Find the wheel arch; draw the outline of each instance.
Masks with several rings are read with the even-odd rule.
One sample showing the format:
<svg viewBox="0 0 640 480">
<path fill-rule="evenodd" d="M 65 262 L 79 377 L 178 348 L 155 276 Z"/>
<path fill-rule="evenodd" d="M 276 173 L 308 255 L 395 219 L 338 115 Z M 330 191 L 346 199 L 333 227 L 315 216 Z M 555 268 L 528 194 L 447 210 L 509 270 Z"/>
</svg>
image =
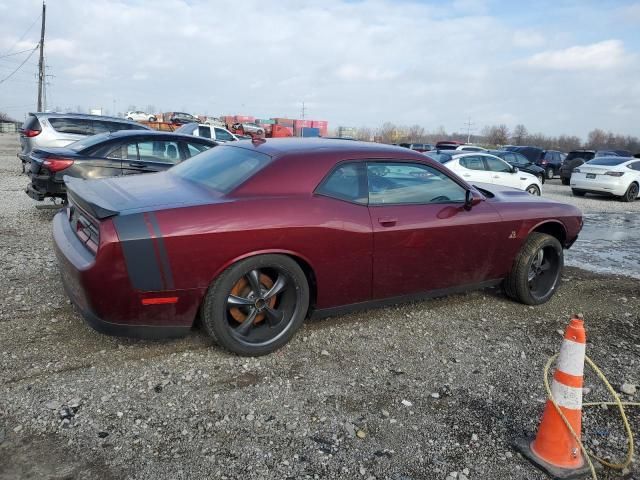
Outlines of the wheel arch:
<svg viewBox="0 0 640 480">
<path fill-rule="evenodd" d="M 305 255 L 290 250 L 280 249 L 267 249 L 263 250 L 249 252 L 235 257 L 224 264 L 217 270 L 209 281 L 210 286 L 219 275 L 231 266 L 240 261 L 253 257 L 270 254 L 283 255 L 288 257 L 295 261 L 302 270 L 307 280 L 309 288 L 309 306 L 307 315 L 308 317 L 315 308 L 317 299 L 317 291 L 318 287 L 316 274 L 312 263 Z"/>
<path fill-rule="evenodd" d="M 567 232 L 565 227 L 560 221 L 554 220 L 546 220 L 536 225 L 528 231 L 528 235 L 535 232 L 540 233 L 544 233 L 552 236 L 558 240 L 563 247 L 566 245 L 567 236 Z"/>
</svg>

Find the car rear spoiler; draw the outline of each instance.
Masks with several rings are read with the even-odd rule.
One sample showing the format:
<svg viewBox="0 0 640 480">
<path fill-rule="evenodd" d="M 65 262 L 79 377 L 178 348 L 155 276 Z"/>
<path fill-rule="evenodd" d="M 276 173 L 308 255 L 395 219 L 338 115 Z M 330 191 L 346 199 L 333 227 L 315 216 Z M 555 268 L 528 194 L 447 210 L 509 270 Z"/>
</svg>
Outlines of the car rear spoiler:
<svg viewBox="0 0 640 480">
<path fill-rule="evenodd" d="M 119 214 L 118 210 L 104 198 L 97 195 L 91 187 L 91 183 L 85 180 L 65 175 L 63 178 L 67 190 L 67 194 L 75 204 L 97 219 L 102 220 Z"/>
</svg>

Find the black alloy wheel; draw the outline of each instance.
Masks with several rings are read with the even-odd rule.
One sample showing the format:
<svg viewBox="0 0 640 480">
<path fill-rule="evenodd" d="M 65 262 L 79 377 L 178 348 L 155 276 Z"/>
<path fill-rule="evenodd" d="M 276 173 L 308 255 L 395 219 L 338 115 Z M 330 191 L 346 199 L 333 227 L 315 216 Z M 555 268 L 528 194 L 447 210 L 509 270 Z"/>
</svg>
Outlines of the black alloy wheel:
<svg viewBox="0 0 640 480">
<path fill-rule="evenodd" d="M 635 201 L 638 196 L 639 192 L 639 188 L 638 184 L 634 182 L 628 188 L 625 194 L 621 199 L 624 202 L 631 202 Z"/>
<path fill-rule="evenodd" d="M 549 300 L 559 285 L 560 276 L 564 264 L 563 249 L 557 238 L 547 234 L 534 232 L 529 237 L 516 257 L 511 271 L 505 279 L 503 284 L 505 292 L 509 297 L 529 305 L 536 305 L 544 303 Z"/>
<path fill-rule="evenodd" d="M 238 262 L 224 271 L 209 289 L 202 307 L 202 318 L 205 329 L 221 346 L 237 354 L 254 356 L 267 354 L 276 350 L 286 344 L 302 324 L 307 312 L 309 300 L 309 289 L 305 274 L 294 260 L 289 257 L 281 255 L 262 255 Z"/>
</svg>

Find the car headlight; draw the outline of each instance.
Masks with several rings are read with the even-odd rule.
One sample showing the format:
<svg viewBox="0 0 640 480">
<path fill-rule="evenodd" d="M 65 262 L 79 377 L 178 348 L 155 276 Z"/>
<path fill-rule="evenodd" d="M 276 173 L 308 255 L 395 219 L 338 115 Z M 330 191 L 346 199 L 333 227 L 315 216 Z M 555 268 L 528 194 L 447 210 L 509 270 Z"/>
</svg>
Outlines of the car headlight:
<svg viewBox="0 0 640 480">
<path fill-rule="evenodd" d="M 624 175 L 624 172 L 609 171 L 604 174 L 607 175 L 615 177 L 620 177 Z"/>
</svg>

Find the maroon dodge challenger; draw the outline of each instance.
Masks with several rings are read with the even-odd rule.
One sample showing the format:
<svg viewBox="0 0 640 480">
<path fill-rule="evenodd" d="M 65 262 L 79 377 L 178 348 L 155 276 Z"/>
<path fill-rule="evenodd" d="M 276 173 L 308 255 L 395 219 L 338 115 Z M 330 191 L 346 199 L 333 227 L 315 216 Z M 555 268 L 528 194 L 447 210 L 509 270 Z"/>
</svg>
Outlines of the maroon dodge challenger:
<svg viewBox="0 0 640 480">
<path fill-rule="evenodd" d="M 558 286 L 563 264 L 563 249 L 572 246 L 582 226 L 582 213 L 574 207 L 532 196 L 525 192 L 488 184 L 470 185 L 437 162 L 409 149 L 370 143 L 325 139 L 273 139 L 236 142 L 213 148 L 163 173 L 88 181 L 67 177 L 68 207 L 54 217 L 54 243 L 66 291 L 91 326 L 102 332 L 128 336 L 175 336 L 188 331 L 198 317 L 204 329 L 224 348 L 243 355 L 267 354 L 286 344 L 307 317 L 332 315 L 352 309 L 448 294 L 502 283 L 507 296 L 531 306 L 548 301 Z"/>
</svg>

